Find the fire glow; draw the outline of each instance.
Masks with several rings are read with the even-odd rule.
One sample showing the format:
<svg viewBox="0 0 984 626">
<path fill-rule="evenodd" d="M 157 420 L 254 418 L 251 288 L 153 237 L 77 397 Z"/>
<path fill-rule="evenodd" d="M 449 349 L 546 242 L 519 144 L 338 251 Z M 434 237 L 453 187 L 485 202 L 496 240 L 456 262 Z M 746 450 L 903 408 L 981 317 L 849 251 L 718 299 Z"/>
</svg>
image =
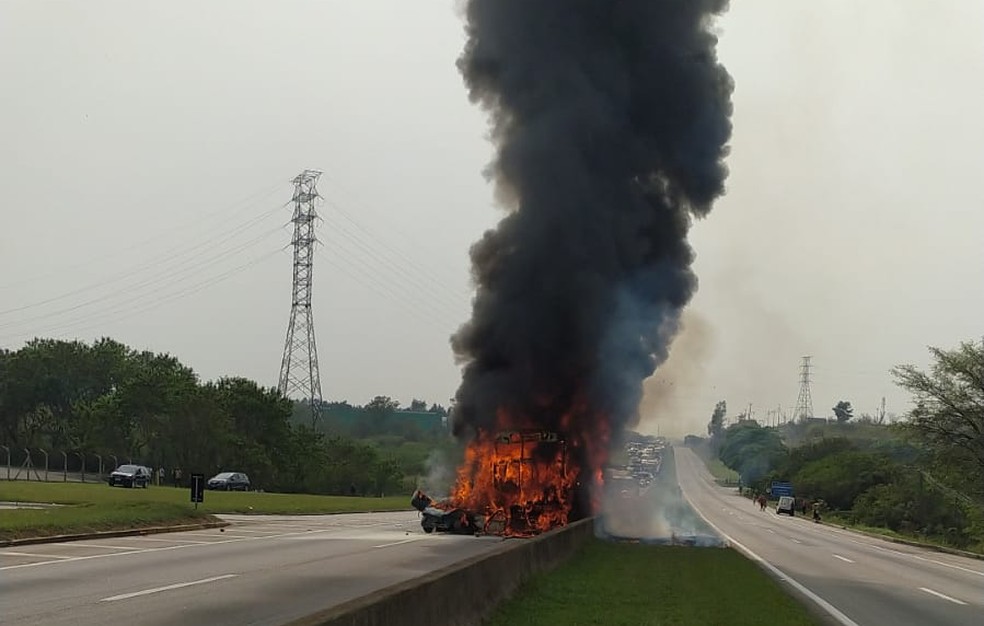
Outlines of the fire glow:
<svg viewBox="0 0 984 626">
<path fill-rule="evenodd" d="M 472 511 L 484 518 L 483 532 L 511 536 L 529 536 L 565 525 L 581 514 L 591 513 L 596 504 L 593 494 L 600 492 L 601 468 L 607 446 L 607 437 L 599 434 L 593 442 L 561 432 L 554 432 L 529 428 L 502 429 L 494 433 L 480 431 L 467 446 L 464 460 L 458 470 L 457 480 L 450 502 L 453 506 Z M 504 412 L 500 412 L 499 421 L 504 426 L 512 422 Z M 588 494 L 587 505 L 578 502 Z"/>
<path fill-rule="evenodd" d="M 467 452 L 444 515 L 424 511 L 430 532 L 443 526 L 464 533 L 473 526 L 449 523 L 457 510 L 474 516 L 476 529 L 510 535 L 535 534 L 597 512 L 608 441 L 638 421 L 642 384 L 666 359 L 683 310 L 698 286 L 687 236 L 694 218 L 705 217 L 725 188 L 727 143 L 731 134 L 731 78 L 717 60 L 713 18 L 727 8 L 727 0 L 656 2 L 649 0 L 464 0 L 467 42 L 458 63 L 472 101 L 488 112 L 495 155 L 486 171 L 507 214 L 470 249 L 475 290 L 471 318 L 454 333 L 450 344 L 463 373 L 451 418 L 452 434 L 467 443 Z"/>
</svg>

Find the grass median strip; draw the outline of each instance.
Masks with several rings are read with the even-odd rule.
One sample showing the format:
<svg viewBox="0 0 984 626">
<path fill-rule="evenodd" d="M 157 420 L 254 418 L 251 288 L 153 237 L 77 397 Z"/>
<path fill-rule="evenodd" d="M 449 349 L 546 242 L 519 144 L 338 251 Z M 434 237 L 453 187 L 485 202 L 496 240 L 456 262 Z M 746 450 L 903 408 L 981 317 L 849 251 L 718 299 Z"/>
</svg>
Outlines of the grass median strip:
<svg viewBox="0 0 984 626">
<path fill-rule="evenodd" d="M 494 626 L 519 625 L 581 625 L 670 626 L 705 625 L 752 626 L 767 623 L 795 626 L 817 624 L 804 607 L 786 593 L 753 563 L 732 549 L 695 548 L 611 543 L 593 540 L 569 562 L 552 572 L 535 577 L 511 600 L 500 606 L 490 622 Z"/>
<path fill-rule="evenodd" d="M 0 515 L 0 540 L 6 540 L 69 534 L 81 534 L 103 531 L 180 525 L 198 523 L 212 519 L 208 514 L 171 503 L 149 502 L 118 502 L 114 503 L 89 503 L 40 509 L 19 509 L 3 511 Z"/>
<path fill-rule="evenodd" d="M 51 483 L 12 481 L 0 483 L 0 501 L 45 503 L 64 505 L 41 509 L 13 509 L 0 512 L 0 540 L 110 530 L 188 524 L 212 519 L 210 514 L 223 513 L 268 514 L 317 514 L 409 510 L 409 497 L 404 495 L 381 498 L 346 497 L 252 492 L 229 492 L 207 491 L 203 502 L 196 511 L 191 503 L 188 488 L 152 487 L 145 489 L 112 488 L 105 484 Z"/>
</svg>

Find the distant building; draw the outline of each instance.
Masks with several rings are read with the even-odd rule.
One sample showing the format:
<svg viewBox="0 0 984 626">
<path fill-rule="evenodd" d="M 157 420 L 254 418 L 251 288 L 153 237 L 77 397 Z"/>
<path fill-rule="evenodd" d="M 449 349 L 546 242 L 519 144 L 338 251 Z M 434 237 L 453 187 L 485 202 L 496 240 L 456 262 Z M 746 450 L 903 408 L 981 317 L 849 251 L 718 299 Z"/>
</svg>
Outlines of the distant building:
<svg viewBox="0 0 984 626">
<path fill-rule="evenodd" d="M 368 420 L 378 419 L 368 413 L 365 409 L 344 404 L 330 404 L 322 408 L 322 422 L 327 431 L 354 436 L 365 434 L 384 434 L 405 435 L 412 432 L 428 437 L 441 435 L 448 432 L 448 418 L 443 414 L 423 411 L 397 410 L 389 413 L 381 423 L 369 423 Z"/>
</svg>

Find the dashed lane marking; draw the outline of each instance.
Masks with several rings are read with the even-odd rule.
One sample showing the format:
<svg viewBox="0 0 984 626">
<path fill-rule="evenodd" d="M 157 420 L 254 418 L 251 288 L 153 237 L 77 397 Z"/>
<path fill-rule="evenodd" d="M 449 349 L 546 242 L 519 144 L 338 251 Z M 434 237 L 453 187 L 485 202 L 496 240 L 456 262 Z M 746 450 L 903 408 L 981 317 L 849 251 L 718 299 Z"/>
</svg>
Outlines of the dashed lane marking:
<svg viewBox="0 0 984 626">
<path fill-rule="evenodd" d="M 112 557 L 121 557 L 130 555 L 183 549 L 192 547 L 197 548 L 202 548 L 202 544 L 183 544 L 177 545 L 137 549 L 130 552 L 124 552 L 74 557 L 50 557 L 59 560 L 34 563 L 20 564 L 0 567 L 1 571 L 50 565 L 54 563 L 58 564 Z M 292 533 L 284 533 L 267 537 L 243 537 L 209 542 L 205 542 L 208 546 L 242 542 L 247 542 L 311 534 L 310 530 Z M 5 553 L 1 549 L 0 554 Z"/>
<path fill-rule="evenodd" d="M 154 588 L 109 597 L 99 600 L 102 602 L 110 602 L 148 595 L 165 591 L 203 584 L 236 577 L 236 574 L 227 574 L 199 580 L 175 584 Z"/>
<path fill-rule="evenodd" d="M 959 605 L 966 605 L 967 603 L 960 600 L 925 587 L 919 587 L 920 590 L 932 595 Z"/>
</svg>

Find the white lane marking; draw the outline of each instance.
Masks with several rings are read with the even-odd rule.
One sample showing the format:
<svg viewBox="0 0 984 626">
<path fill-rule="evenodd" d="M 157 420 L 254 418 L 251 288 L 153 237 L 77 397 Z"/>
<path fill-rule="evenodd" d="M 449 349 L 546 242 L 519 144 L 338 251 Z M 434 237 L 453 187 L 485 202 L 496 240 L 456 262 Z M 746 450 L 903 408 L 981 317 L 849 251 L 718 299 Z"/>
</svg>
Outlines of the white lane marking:
<svg viewBox="0 0 984 626">
<path fill-rule="evenodd" d="M 174 584 L 130 593 L 122 594 L 101 599 L 100 602 L 110 602 L 132 598 L 195 585 L 199 585 L 217 581 L 236 577 L 236 574 L 227 574 L 199 580 Z"/>
<path fill-rule="evenodd" d="M 56 557 L 65 559 L 56 563 L 65 563 L 111 557 L 119 557 L 134 554 L 140 554 L 189 548 L 201 548 L 201 545 L 181 544 L 183 545 L 166 546 L 140 549 L 129 552 L 82 556 L 78 557 Z M 240 542 L 246 542 L 310 534 L 311 530 L 294 533 L 285 533 L 268 537 L 248 537 L 206 542 L 210 545 L 217 545 Z M 49 565 L 57 561 L 22 564 L 0 567 L 1 571 Z"/>
<path fill-rule="evenodd" d="M 395 542 L 378 545 L 372 546 L 372 548 L 381 548 L 398 545 L 416 541 L 419 539 L 415 538 L 411 538 L 413 539 L 408 539 Z"/>
<path fill-rule="evenodd" d="M 101 549 L 123 550 L 127 551 L 138 550 L 139 546 L 126 546 L 128 547 L 111 545 L 93 544 L 78 542 L 64 542 L 60 543 L 49 544 L 52 545 L 67 547 L 79 547 Z"/>
<path fill-rule="evenodd" d="M 257 530 L 245 528 L 235 527 L 230 528 L 226 528 L 223 534 L 231 532 L 240 533 L 249 533 L 253 534 L 262 533 L 274 534 L 281 531 L 269 530 Z"/>
<path fill-rule="evenodd" d="M 44 558 L 58 560 L 68 560 L 76 557 L 57 555 L 34 553 L 19 552 L 2 550 L 4 551 L 0 551 L 0 556 L 8 555 L 13 556 Z M 0 568 L 1 569 L 7 569 L 5 568 Z"/>
<path fill-rule="evenodd" d="M 979 576 L 984 577 L 984 572 L 979 571 L 923 557 L 909 553 L 882 547 L 865 542 L 864 541 L 850 540 L 854 543 L 875 549 L 918 560 L 927 562 L 954 569 Z"/>
<path fill-rule="evenodd" d="M 938 597 L 954 603 L 960 605 L 966 605 L 967 603 L 957 599 L 925 587 L 920 587 L 919 589 L 925 592 Z"/>
<path fill-rule="evenodd" d="M 885 542 L 885 540 L 871 538 L 866 541 L 855 539 L 864 536 L 854 532 L 829 526 L 818 526 L 812 527 L 807 524 L 803 528 L 820 536 L 829 532 L 845 536 L 849 541 L 872 549 L 879 550 L 952 569 L 979 576 L 984 578 L 984 572 L 937 560 L 902 551 L 894 550 L 875 545 L 871 541 Z M 718 487 L 705 479 L 713 491 Z M 698 476 L 704 478 L 701 473 L 702 466 L 696 469 Z M 714 495 L 716 499 L 725 494 L 718 494 L 715 490 Z M 722 512 L 729 509 L 722 507 Z M 692 462 L 690 470 L 694 471 Z M 802 518 L 803 522 L 809 521 Z M 794 540 L 797 544 L 801 542 Z"/>
<path fill-rule="evenodd" d="M 984 572 L 917 555 L 912 553 L 886 548 L 872 543 L 872 541 L 885 542 L 886 540 L 874 538 L 866 538 L 869 540 L 859 540 L 858 537 L 865 537 L 849 530 L 841 529 L 829 526 L 822 526 L 815 528 L 808 525 L 804 528 L 809 532 L 813 532 L 819 535 L 826 533 L 834 533 L 844 536 L 850 541 L 855 544 L 890 553 L 949 568 L 984 577 Z M 913 549 L 920 549 L 914 546 Z"/>
<path fill-rule="evenodd" d="M 215 543 L 211 541 L 205 541 L 186 539 L 176 539 L 178 538 L 171 539 L 148 537 L 139 537 L 140 542 L 141 541 L 164 543 L 176 543 L 199 544 L 204 544 Z"/>
<path fill-rule="evenodd" d="M 837 554 L 832 554 L 833 557 L 848 563 L 854 563 L 854 561 L 848 558 L 841 556 Z"/>
<path fill-rule="evenodd" d="M 704 516 L 684 491 L 683 496 L 697 514 L 723 538 L 749 558 L 757 562 L 781 579 L 787 582 L 822 608 L 843 626 L 860 626 L 858 624 L 821 597 L 749 549 L 726 534 Z"/>
</svg>

